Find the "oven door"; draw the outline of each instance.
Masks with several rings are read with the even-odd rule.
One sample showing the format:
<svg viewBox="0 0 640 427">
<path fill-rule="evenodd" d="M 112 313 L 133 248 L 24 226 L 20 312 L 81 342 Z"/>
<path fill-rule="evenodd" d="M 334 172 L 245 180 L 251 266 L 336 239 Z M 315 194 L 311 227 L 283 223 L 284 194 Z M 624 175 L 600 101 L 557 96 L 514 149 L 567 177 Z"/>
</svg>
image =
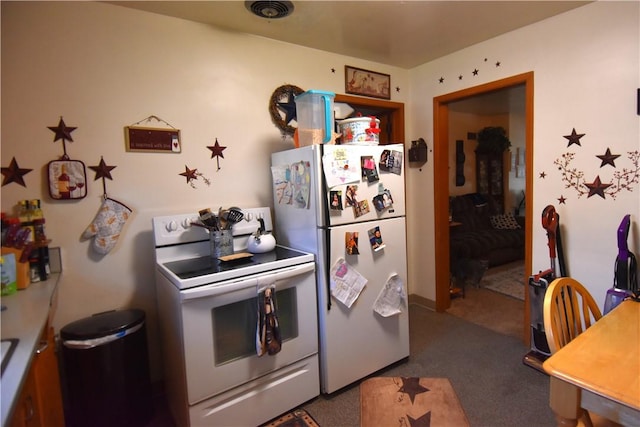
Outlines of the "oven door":
<svg viewBox="0 0 640 427">
<path fill-rule="evenodd" d="M 185 359 L 189 404 L 191 405 L 222 392 L 243 384 L 316 353 L 318 348 L 315 276 L 315 263 L 307 263 L 269 272 L 181 291 Z M 276 310 L 282 337 L 282 347 L 280 352 L 274 355 L 257 356 L 256 339 L 258 312 L 257 298 L 260 288 L 275 283 L 276 295 Z"/>
</svg>

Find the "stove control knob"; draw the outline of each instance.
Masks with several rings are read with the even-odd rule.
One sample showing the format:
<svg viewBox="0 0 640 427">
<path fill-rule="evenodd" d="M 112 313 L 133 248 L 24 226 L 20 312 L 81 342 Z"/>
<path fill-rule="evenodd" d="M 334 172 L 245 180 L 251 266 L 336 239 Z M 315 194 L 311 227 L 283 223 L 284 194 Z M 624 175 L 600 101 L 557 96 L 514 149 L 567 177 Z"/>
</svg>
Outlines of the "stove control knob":
<svg viewBox="0 0 640 427">
<path fill-rule="evenodd" d="M 176 221 L 173 220 L 168 223 L 167 222 L 166 229 L 170 232 L 175 231 L 178 229 L 178 225 Z"/>
<path fill-rule="evenodd" d="M 247 221 L 251 221 L 253 218 L 253 213 L 249 212 L 245 215 L 244 219 L 245 218 Z"/>
<path fill-rule="evenodd" d="M 185 218 L 182 222 L 181 225 L 183 229 L 188 229 L 191 227 L 191 223 L 193 220 L 189 218 Z"/>
</svg>

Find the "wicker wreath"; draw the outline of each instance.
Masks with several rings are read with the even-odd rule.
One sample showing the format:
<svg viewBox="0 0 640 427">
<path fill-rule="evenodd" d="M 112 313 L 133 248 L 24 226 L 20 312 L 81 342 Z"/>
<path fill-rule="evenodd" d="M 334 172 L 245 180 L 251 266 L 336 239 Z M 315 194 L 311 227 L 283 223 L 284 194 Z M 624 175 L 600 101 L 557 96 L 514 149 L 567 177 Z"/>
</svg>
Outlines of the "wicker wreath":
<svg viewBox="0 0 640 427">
<path fill-rule="evenodd" d="M 296 128 L 285 123 L 285 119 L 282 117 L 278 108 L 278 103 L 284 99 L 289 100 L 291 95 L 296 96 L 304 92 L 302 89 L 294 85 L 284 85 L 277 88 L 273 93 L 270 99 L 269 107 L 269 111 L 273 122 L 281 131 L 285 135 L 293 136 Z"/>
</svg>

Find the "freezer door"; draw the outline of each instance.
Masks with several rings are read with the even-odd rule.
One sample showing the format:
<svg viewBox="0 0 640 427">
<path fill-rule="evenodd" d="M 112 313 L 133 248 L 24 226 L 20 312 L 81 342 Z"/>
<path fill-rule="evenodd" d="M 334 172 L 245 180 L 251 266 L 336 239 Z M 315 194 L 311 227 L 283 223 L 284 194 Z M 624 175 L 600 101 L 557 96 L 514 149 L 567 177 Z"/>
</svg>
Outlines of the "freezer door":
<svg viewBox="0 0 640 427">
<path fill-rule="evenodd" d="M 328 222 L 332 226 L 357 222 L 396 217 L 405 215 L 405 207 L 404 144 L 399 144 L 380 146 L 336 145 L 323 145 L 322 166 L 326 179 L 326 186 L 323 194 L 321 194 L 328 209 Z"/>
<path fill-rule="evenodd" d="M 405 218 L 391 218 L 384 220 L 333 227 L 323 236 L 330 255 L 326 257 L 318 257 L 318 292 L 320 340 L 321 386 L 323 393 L 331 393 L 397 361 L 409 356 L 408 308 L 405 302 L 399 315 L 383 317 L 374 311 L 374 304 L 385 284 L 396 273 L 402 281 L 407 296 L 407 280 L 405 226 Z M 328 285 L 330 268 L 341 257 L 369 281 L 350 309 L 330 296 Z M 375 227 L 379 228 L 384 247 L 376 252 L 368 239 L 368 232 Z M 346 233 L 358 233 L 358 255 L 347 255 Z"/>
<path fill-rule="evenodd" d="M 275 224 L 274 231 L 277 242 L 282 245 L 316 254 L 318 250 L 316 235 L 317 227 L 323 224 L 324 206 L 323 200 L 319 199 L 319 194 L 323 194 L 321 171 L 318 166 L 320 157 L 320 145 L 313 145 L 296 149 L 288 150 L 272 154 L 271 166 L 273 179 L 274 213 Z"/>
</svg>

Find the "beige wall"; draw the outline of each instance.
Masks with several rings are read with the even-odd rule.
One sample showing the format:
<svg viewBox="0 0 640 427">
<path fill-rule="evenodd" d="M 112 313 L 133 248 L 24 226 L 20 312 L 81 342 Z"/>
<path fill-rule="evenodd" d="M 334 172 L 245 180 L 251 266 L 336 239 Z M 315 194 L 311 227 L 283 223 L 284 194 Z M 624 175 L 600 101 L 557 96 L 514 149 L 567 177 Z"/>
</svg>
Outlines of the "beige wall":
<svg viewBox="0 0 640 427">
<path fill-rule="evenodd" d="M 636 181 L 614 197 L 580 196 L 575 188 L 568 188 L 555 162 L 568 152 L 576 153 L 571 167 L 584 174 L 584 181 L 592 183 L 598 175 L 605 184 L 616 181 L 614 174 L 625 169 L 638 171 L 638 165 L 629 160 L 629 153 L 640 151 L 640 129 L 636 95 L 640 82 L 640 2 L 613 2 L 593 3 L 459 51 L 410 70 L 411 91 L 409 135 L 433 135 L 433 97 L 528 72 L 534 72 L 534 96 L 533 153 L 532 187 L 533 206 L 529 206 L 532 218 L 539 217 L 545 205 L 554 204 L 559 214 L 569 274 L 582 281 L 602 307 L 606 291 L 613 283 L 613 268 L 617 252 L 616 231 L 624 215 L 631 214 L 635 224 L 628 241 L 636 254 L 639 248 L 640 182 Z M 425 298 L 435 299 L 435 277 L 433 229 L 433 162 L 420 169 L 410 169 L 408 173 L 408 217 L 410 260 L 410 282 L 414 284 L 413 291 Z M 536 272 L 550 266 L 545 230 L 536 223 L 533 230 L 533 268 Z M 600 169 L 600 160 L 594 156 L 604 154 L 607 148 L 622 156 L 616 160 L 617 169 L 608 166 Z M 585 133 L 581 146 L 568 146 L 564 135 L 569 135 L 574 127 L 578 133 Z M 427 141 L 430 149 L 435 149 L 432 138 Z M 565 204 L 558 204 L 561 195 L 567 199 Z M 470 74 L 476 67 L 480 71 L 476 77 Z"/>
</svg>

